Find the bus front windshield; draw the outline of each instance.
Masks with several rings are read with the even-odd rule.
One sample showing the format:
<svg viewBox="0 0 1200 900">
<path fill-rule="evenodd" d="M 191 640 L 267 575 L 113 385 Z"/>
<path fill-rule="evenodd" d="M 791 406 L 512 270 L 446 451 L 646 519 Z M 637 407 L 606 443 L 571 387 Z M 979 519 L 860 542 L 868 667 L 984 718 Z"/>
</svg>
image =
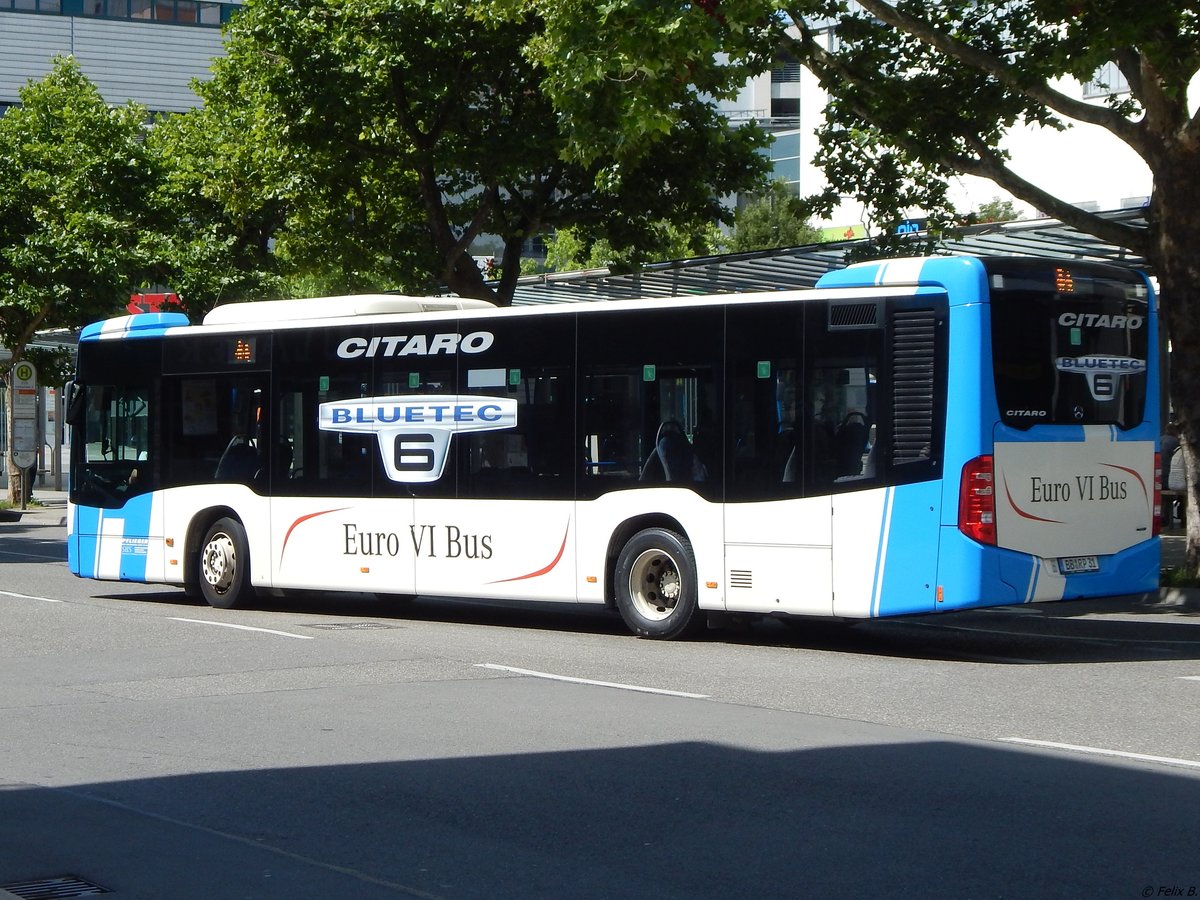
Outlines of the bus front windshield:
<svg viewBox="0 0 1200 900">
<path fill-rule="evenodd" d="M 79 388 L 82 392 L 80 411 L 74 423 L 72 481 L 72 494 L 75 502 L 93 506 L 112 507 L 121 505 L 126 497 L 152 489 L 152 463 L 150 449 L 150 421 L 151 395 L 147 386 L 86 385 Z"/>
</svg>

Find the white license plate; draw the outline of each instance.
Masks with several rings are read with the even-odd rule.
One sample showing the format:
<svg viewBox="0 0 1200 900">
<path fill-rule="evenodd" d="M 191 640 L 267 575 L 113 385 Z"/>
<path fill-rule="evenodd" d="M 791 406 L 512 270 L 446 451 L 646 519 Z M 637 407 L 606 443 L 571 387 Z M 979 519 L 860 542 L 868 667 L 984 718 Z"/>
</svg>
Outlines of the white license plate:
<svg viewBox="0 0 1200 900">
<path fill-rule="evenodd" d="M 1082 556 L 1080 557 L 1072 557 L 1062 558 L 1058 559 L 1059 567 L 1060 574 L 1073 574 L 1099 571 L 1098 557 L 1094 556 Z"/>
</svg>

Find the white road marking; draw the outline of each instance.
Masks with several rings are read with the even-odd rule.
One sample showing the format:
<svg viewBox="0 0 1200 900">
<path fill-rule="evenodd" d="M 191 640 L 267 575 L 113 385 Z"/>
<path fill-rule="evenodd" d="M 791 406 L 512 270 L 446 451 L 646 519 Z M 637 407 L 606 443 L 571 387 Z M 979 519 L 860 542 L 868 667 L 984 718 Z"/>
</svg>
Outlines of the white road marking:
<svg viewBox="0 0 1200 900">
<path fill-rule="evenodd" d="M 51 603 L 61 603 L 65 601 L 57 599 L 23 594 L 5 591 L 0 591 L 0 596 L 5 596 L 20 599 L 28 599 Z"/>
<path fill-rule="evenodd" d="M 476 667 L 508 672 L 520 675 L 552 680 L 632 691 L 693 699 L 708 699 L 708 695 L 659 689 L 634 685 L 571 677 L 493 664 L 475 664 Z"/>
<path fill-rule="evenodd" d="M 1119 758 L 1193 768 L 1200 768 L 1200 761 L 1196 761 L 1170 757 L 1164 757 L 1054 742 L 1011 737 L 1000 739 L 1006 742 L 1038 747 L 1071 751 L 1085 754 Z"/>
<path fill-rule="evenodd" d="M 210 625 L 254 632 L 258 632 L 311 641 L 315 637 L 308 635 L 302 635 L 276 630 L 208 620 L 198 620 L 189 618 L 173 617 L 166 617 L 175 621 Z"/>
</svg>

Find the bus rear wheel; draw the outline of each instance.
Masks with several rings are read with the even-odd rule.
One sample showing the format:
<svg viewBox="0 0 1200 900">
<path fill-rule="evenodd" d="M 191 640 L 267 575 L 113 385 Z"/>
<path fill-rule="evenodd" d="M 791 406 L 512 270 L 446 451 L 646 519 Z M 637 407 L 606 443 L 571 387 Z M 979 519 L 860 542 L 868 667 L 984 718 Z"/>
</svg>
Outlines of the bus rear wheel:
<svg viewBox="0 0 1200 900">
<path fill-rule="evenodd" d="M 226 517 L 218 520 L 209 528 L 202 543 L 199 558 L 199 586 L 204 599 L 213 607 L 225 609 L 233 608 L 253 595 L 250 579 L 248 542 L 243 526 L 234 519 Z"/>
<path fill-rule="evenodd" d="M 616 563 L 614 582 L 616 605 L 627 627 L 640 636 L 663 639 L 671 639 L 696 633 L 704 627 L 705 619 L 698 608 L 696 567 L 692 548 L 688 539 L 668 529 L 655 527 L 638 532 L 624 545 Z"/>
</svg>

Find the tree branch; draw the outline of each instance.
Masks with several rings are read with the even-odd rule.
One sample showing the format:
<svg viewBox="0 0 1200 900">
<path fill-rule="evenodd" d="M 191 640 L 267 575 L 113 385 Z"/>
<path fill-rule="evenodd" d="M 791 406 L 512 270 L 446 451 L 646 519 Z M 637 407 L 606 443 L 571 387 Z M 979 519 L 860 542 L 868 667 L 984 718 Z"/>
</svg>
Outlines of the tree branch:
<svg viewBox="0 0 1200 900">
<path fill-rule="evenodd" d="M 975 156 L 936 154 L 934 161 L 948 169 L 986 178 L 1037 209 L 1083 231 L 1147 257 L 1152 249 L 1148 231 L 1101 218 L 1071 205 L 1019 176 L 1003 162 L 1002 158 L 979 137 L 964 137 Z M 804 54 L 817 77 L 824 82 L 849 81 L 871 96 L 879 97 L 871 82 L 860 78 L 835 55 L 825 50 L 801 19 L 801 34 L 804 45 Z M 929 150 L 903 134 L 888 133 L 887 139 L 915 158 L 928 158 Z M 870 109 L 864 104 L 847 100 L 842 91 L 843 100 L 855 114 L 867 124 L 873 121 Z M 864 8 L 877 5 L 877 0 L 862 0 Z M 1122 118 L 1123 122 L 1132 129 L 1138 127 Z"/>
<path fill-rule="evenodd" d="M 921 19 L 909 15 L 884 0 L 859 0 L 861 6 L 881 21 L 910 35 L 957 60 L 991 75 L 1017 92 L 1025 95 L 1070 118 L 1103 127 L 1140 152 L 1144 137 L 1140 128 L 1125 117 L 1108 108 L 1078 100 L 1053 89 L 1044 81 L 1028 83 L 1020 79 L 1013 67 L 999 57 L 974 47 L 940 30 Z"/>
<path fill-rule="evenodd" d="M 1116 245 L 1128 248 L 1133 252 L 1144 257 L 1150 256 L 1153 248 L 1148 228 L 1131 226 L 1105 219 L 1074 206 L 1051 194 L 1013 172 L 994 151 L 979 140 L 971 142 L 975 158 L 963 156 L 941 161 L 948 167 L 964 173 L 986 178 L 1020 199 L 1031 204 L 1038 210 L 1066 224 Z"/>
</svg>

